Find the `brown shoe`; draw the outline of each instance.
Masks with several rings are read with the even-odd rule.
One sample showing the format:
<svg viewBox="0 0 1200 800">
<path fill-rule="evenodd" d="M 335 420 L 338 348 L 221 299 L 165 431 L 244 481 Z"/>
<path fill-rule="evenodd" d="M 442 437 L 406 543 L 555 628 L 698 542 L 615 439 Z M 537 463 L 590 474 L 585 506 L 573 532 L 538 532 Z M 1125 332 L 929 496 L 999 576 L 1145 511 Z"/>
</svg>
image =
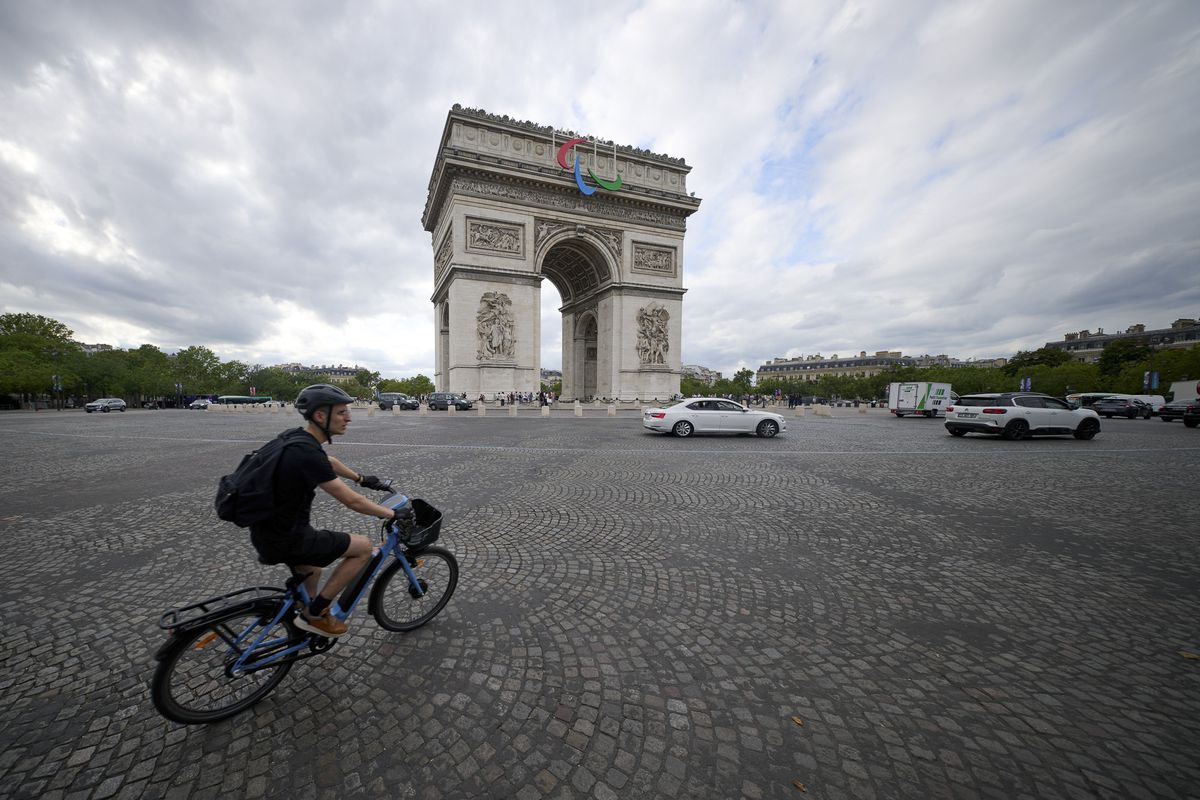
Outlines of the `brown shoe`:
<svg viewBox="0 0 1200 800">
<path fill-rule="evenodd" d="M 340 637 L 348 631 L 348 627 L 346 623 L 332 616 L 328 608 L 320 616 L 310 616 L 307 611 L 300 611 L 295 620 L 295 624 L 302 629 L 323 636 L 333 638 Z"/>
</svg>

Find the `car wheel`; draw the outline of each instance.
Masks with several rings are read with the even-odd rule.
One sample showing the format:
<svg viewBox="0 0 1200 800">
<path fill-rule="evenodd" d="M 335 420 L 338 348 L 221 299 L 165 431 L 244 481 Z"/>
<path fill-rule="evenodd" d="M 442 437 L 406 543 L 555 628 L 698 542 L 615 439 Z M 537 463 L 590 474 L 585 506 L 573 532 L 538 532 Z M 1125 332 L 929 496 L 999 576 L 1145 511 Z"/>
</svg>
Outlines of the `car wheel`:
<svg viewBox="0 0 1200 800">
<path fill-rule="evenodd" d="M 1004 439 L 1016 441 L 1027 437 L 1029 430 L 1029 425 L 1023 420 L 1016 420 L 1006 425 L 1002 435 Z"/>
<path fill-rule="evenodd" d="M 1136 410 L 1131 410 L 1131 411 L 1127 413 L 1127 417 L 1130 419 L 1134 419 L 1138 416 Z"/>
<path fill-rule="evenodd" d="M 93 413 L 93 409 L 85 409 L 85 412 L 89 414 L 92 413 Z"/>
<path fill-rule="evenodd" d="M 1160 419 L 1164 422 L 1168 422 L 1168 423 L 1172 420 L 1169 418 L 1164 416 L 1160 416 Z"/>
<path fill-rule="evenodd" d="M 1089 440 L 1095 437 L 1100 432 L 1099 423 L 1094 420 L 1083 420 L 1073 434 L 1075 438 L 1082 440 Z"/>
<path fill-rule="evenodd" d="M 1110 414 L 1106 414 L 1103 416 L 1107 419 L 1112 419 L 1112 415 Z"/>
<path fill-rule="evenodd" d="M 126 409 L 125 407 L 122 407 L 118 409 L 118 410 L 123 413 Z"/>
<path fill-rule="evenodd" d="M 1147 420 L 1151 419 L 1152 417 L 1152 411 L 1148 410 L 1143 413 L 1144 414 L 1143 418 Z"/>
<path fill-rule="evenodd" d="M 1200 420 L 1192 419 L 1190 420 L 1186 419 L 1182 421 L 1186 427 L 1191 428 L 1195 428 L 1200 424 Z"/>
<path fill-rule="evenodd" d="M 966 435 L 967 431 L 963 429 L 957 428 L 947 428 L 950 434 L 955 437 L 961 437 Z"/>
<path fill-rule="evenodd" d="M 694 428 L 692 424 L 686 420 L 676 423 L 673 427 L 672 432 L 676 437 L 685 438 L 689 436 L 694 432 Z"/>
<path fill-rule="evenodd" d="M 110 408 L 108 408 L 107 406 L 101 409 L 103 413 L 108 413 L 110 412 Z"/>
<path fill-rule="evenodd" d="M 902 418 L 906 415 L 902 413 L 897 413 L 894 415 L 898 418 Z"/>
<path fill-rule="evenodd" d="M 772 438 L 778 433 L 779 429 L 778 424 L 772 420 L 763 420 L 757 427 L 756 433 L 759 437 L 766 438 Z"/>
</svg>

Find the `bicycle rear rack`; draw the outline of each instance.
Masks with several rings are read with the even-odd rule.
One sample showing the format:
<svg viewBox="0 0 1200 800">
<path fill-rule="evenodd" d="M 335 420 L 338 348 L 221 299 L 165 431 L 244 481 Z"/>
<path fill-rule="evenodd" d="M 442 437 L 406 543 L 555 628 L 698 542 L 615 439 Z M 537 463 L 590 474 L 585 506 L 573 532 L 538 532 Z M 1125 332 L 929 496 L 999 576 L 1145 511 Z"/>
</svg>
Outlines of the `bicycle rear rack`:
<svg viewBox="0 0 1200 800">
<path fill-rule="evenodd" d="M 264 599 L 280 598 L 286 590 L 278 587 L 260 586 L 246 588 L 222 595 L 212 597 L 186 606 L 164 612 L 159 621 L 159 627 L 165 630 L 170 630 L 197 623 L 213 615 L 236 605 L 241 605 Z"/>
</svg>

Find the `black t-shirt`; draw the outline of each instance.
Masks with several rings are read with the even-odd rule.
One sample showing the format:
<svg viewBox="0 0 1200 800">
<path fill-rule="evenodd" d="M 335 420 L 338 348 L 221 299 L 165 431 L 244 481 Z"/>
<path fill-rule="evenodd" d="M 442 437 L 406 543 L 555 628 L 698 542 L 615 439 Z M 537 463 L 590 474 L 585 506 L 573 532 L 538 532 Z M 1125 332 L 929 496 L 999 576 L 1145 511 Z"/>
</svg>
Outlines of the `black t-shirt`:
<svg viewBox="0 0 1200 800">
<path fill-rule="evenodd" d="M 252 527 L 252 532 L 285 541 L 293 530 L 309 527 L 311 506 L 315 496 L 315 487 L 337 477 L 327 455 L 321 445 L 301 427 L 285 432 L 284 436 L 290 443 L 282 453 L 275 477 L 275 500 L 278 511 L 274 517 Z"/>
</svg>

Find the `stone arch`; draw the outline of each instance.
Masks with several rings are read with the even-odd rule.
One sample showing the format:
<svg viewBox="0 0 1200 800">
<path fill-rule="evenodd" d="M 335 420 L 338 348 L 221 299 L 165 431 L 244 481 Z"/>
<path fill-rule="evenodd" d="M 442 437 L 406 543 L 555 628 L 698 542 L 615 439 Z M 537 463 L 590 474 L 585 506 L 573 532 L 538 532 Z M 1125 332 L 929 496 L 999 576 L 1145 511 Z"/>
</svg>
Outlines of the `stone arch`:
<svg viewBox="0 0 1200 800">
<path fill-rule="evenodd" d="M 687 217 L 701 204 L 686 188 L 687 163 L 680 159 L 615 144 L 578 148 L 576 155 L 592 175 L 623 179 L 612 186 L 590 179 L 591 189 L 562 166 L 564 135 L 550 128 L 455 106 L 448 115 L 421 222 L 432 238 L 436 343 L 435 384 L 439 390 L 480 394 L 537 391 L 540 384 L 541 288 L 549 279 L 562 296 L 563 398 L 665 398 L 678 391 L 681 370 L 682 249 Z M 646 309 L 667 309 L 654 333 L 668 357 L 647 359 L 643 345 Z"/>
<path fill-rule="evenodd" d="M 564 390 L 566 386 L 566 366 L 568 362 L 566 352 L 569 346 L 571 353 L 572 397 L 583 400 L 589 400 L 598 397 L 599 386 L 598 379 L 599 349 L 599 324 L 597 314 L 593 308 L 579 313 L 576 318 L 574 335 L 571 341 L 563 343 L 564 377 Z"/>
</svg>

